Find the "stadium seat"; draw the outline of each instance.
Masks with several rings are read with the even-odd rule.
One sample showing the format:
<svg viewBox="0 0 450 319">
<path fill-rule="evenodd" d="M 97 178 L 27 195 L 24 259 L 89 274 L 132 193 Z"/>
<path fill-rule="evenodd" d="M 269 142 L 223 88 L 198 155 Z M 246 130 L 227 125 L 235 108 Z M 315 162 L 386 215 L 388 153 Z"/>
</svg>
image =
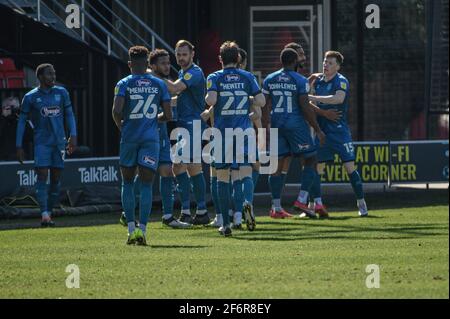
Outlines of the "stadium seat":
<svg viewBox="0 0 450 319">
<path fill-rule="evenodd" d="M 17 69 L 15 65 L 14 60 L 10 58 L 0 58 L 0 72 L 17 71 Z"/>
<path fill-rule="evenodd" d="M 7 89 L 8 88 L 21 88 L 25 87 L 25 75 L 23 71 L 11 71 L 9 72 L 4 72 L 4 81 Z"/>
<path fill-rule="evenodd" d="M 0 74 L 0 89 L 5 88 L 6 88 L 5 76 L 4 75 L 1 71 Z"/>
<path fill-rule="evenodd" d="M 17 69 L 13 60 L 9 58 L 0 58 L 0 88 L 21 88 L 25 87 L 25 74 L 23 70 L 19 70 Z"/>
</svg>

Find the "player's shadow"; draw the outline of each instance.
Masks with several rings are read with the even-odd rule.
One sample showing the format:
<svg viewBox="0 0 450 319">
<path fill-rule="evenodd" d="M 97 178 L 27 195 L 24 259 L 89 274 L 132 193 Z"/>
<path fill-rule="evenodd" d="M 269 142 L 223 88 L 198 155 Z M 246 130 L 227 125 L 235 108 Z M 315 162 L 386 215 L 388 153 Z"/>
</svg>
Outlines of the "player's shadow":
<svg viewBox="0 0 450 319">
<path fill-rule="evenodd" d="M 178 249 L 199 249 L 208 248 L 212 246 L 200 245 L 155 245 L 151 244 L 146 247 L 148 247 L 154 249 L 173 249 L 171 248 Z"/>
<path fill-rule="evenodd" d="M 436 236 L 447 236 L 448 225 L 438 224 L 439 223 L 425 225 L 409 224 L 403 224 L 396 227 L 383 227 L 348 225 L 335 225 L 331 224 L 321 225 L 318 223 L 311 223 L 299 225 L 293 223 L 286 227 L 283 232 L 276 228 L 264 228 L 258 229 L 253 232 L 245 232 L 233 233 L 233 239 L 239 240 L 258 241 L 289 241 L 312 240 L 334 239 L 337 240 L 379 240 L 394 239 L 398 240 L 423 237 Z"/>
</svg>

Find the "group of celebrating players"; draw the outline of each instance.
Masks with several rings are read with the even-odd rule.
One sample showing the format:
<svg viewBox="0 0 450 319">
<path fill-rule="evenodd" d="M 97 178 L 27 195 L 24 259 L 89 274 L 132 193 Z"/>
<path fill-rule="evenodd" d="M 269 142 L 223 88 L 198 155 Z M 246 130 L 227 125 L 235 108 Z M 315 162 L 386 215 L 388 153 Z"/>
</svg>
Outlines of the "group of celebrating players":
<svg viewBox="0 0 450 319">
<path fill-rule="evenodd" d="M 282 68 L 266 77 L 261 89 L 254 75 L 246 70 L 247 53 L 234 41 L 226 41 L 221 45 L 219 59 L 223 69 L 210 74 L 206 79 L 200 67 L 194 63 L 194 47 L 189 41 L 181 40 L 175 46 L 176 59 L 180 69 L 176 82 L 169 79 L 171 63 L 169 53 L 161 48 L 150 52 L 143 45 L 129 48 L 129 66 L 131 74 L 116 84 L 112 113 L 113 119 L 121 133 L 120 148 L 120 163 L 122 178 L 121 195 L 123 211 L 120 222 L 129 229 L 127 244 L 146 245 L 147 222 L 152 208 L 154 175 L 158 171 L 164 224 L 174 228 L 188 228 L 194 225 L 210 225 L 218 228 L 221 235 L 230 237 L 233 229 L 241 229 L 244 222 L 248 231 L 253 231 L 256 226 L 253 204 L 254 189 L 259 176 L 260 164 L 251 154 L 255 147 L 246 136 L 243 143 L 216 143 L 210 153 L 210 191 L 216 215 L 211 222 L 206 205 L 206 184 L 202 166 L 202 150 L 195 147 L 195 139 L 203 136 L 208 127 L 213 128 L 225 136 L 228 130 L 255 130 L 262 132 L 277 130 L 276 155 L 278 159 L 276 170 L 268 177 L 272 198 L 271 218 L 289 218 L 293 216 L 281 207 L 281 194 L 292 157 L 299 158 L 302 167 L 300 192 L 293 206 L 303 216 L 312 218 L 329 216 L 321 198 L 321 179 L 326 162 L 333 161 L 335 154 L 339 155 L 349 176 L 356 197 L 360 217 L 368 215 L 361 179 L 355 167 L 355 154 L 350 131 L 347 122 L 349 82 L 339 71 L 344 59 L 340 52 L 330 51 L 325 54 L 322 73 L 312 74 L 308 79 L 299 73 L 306 59 L 303 48 L 297 43 L 288 43 L 280 54 Z M 17 150 L 19 161 L 23 160 L 22 140 L 24 128 L 31 114 L 35 135 L 35 165 L 37 174 L 36 195 L 41 209 L 43 226 L 53 226 L 51 212 L 60 187 L 59 178 L 63 166 L 65 150 L 70 154 L 76 146 L 76 126 L 67 90 L 55 85 L 55 72 L 53 66 L 46 64 L 38 67 L 36 73 L 41 85 L 24 96 L 17 134 Z M 181 204 L 181 213 L 178 219 L 174 217 L 175 181 Z M 256 153 L 265 152 L 267 135 L 259 133 Z M 175 121 L 176 146 L 172 146 L 167 125 L 168 121 Z M 191 217 L 191 189 L 196 203 L 196 215 Z M 70 136 L 66 142 L 63 119 L 69 122 Z M 139 203 L 139 221 L 135 221 L 135 210 Z M 50 186 L 46 181 L 50 169 Z M 211 139 L 217 141 L 215 134 Z"/>
</svg>

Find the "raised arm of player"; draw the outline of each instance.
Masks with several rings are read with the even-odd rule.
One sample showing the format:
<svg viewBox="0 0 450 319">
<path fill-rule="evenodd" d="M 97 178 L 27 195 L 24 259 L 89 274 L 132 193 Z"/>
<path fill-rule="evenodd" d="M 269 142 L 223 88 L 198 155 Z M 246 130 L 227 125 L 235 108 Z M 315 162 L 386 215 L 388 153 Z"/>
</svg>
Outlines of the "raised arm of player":
<svg viewBox="0 0 450 319">
<path fill-rule="evenodd" d="M 172 110 L 171 106 L 170 101 L 165 101 L 161 103 L 161 104 L 163 112 L 159 114 L 158 115 L 158 121 L 160 122 L 171 121 L 172 119 Z"/>
<path fill-rule="evenodd" d="M 337 122 L 341 118 L 342 112 L 336 109 L 327 109 L 327 110 L 319 108 L 319 107 L 314 104 L 311 101 L 309 102 L 310 106 L 316 114 L 317 115 L 324 117 L 329 120 L 332 121 Z"/>
<path fill-rule="evenodd" d="M 115 96 L 114 98 L 112 110 L 112 116 L 115 123 L 119 130 L 121 130 L 122 126 L 123 114 L 123 109 L 125 101 L 125 98 L 121 96 Z"/>
<path fill-rule="evenodd" d="M 161 89 L 161 105 L 163 112 L 159 114 L 158 115 L 158 121 L 171 121 L 173 116 L 172 115 L 171 101 L 171 97 L 168 91 L 168 87 L 166 86 L 164 82 L 162 82 Z"/>
<path fill-rule="evenodd" d="M 77 145 L 77 133 L 75 117 L 69 95 L 68 91 L 64 91 L 64 111 L 66 124 L 69 129 L 69 136 L 67 150 L 69 155 L 70 155 L 74 152 Z"/>
<path fill-rule="evenodd" d="M 187 87 L 187 86 L 183 81 L 182 79 L 179 79 L 175 81 L 171 81 L 171 80 L 166 79 L 164 80 L 167 86 L 170 93 L 171 94 L 178 94 L 185 90 Z"/>
<path fill-rule="evenodd" d="M 345 91 L 339 90 L 334 95 L 324 96 L 320 96 L 310 95 L 309 98 L 312 102 L 317 102 L 325 104 L 334 105 L 341 104 L 344 102 L 346 95 Z"/>
<path fill-rule="evenodd" d="M 319 139 L 321 145 L 324 145 L 325 141 L 325 135 L 320 128 L 317 121 L 315 113 L 310 105 L 308 97 L 308 95 L 304 94 L 303 94 L 299 96 L 299 103 L 301 107 L 304 116 L 306 120 L 314 130 L 316 133 Z"/>
</svg>

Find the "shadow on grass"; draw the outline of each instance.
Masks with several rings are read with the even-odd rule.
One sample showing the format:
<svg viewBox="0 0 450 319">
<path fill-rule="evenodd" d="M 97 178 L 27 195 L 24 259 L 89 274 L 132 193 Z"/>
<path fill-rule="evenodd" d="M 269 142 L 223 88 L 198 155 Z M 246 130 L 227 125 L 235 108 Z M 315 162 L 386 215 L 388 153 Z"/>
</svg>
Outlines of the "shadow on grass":
<svg viewBox="0 0 450 319">
<path fill-rule="evenodd" d="M 166 249 L 170 248 L 181 249 L 197 249 L 208 248 L 212 246 L 206 246 L 196 245 L 198 246 L 190 245 L 148 245 L 147 247 L 154 249 Z"/>
<path fill-rule="evenodd" d="M 255 232 L 233 232 L 233 238 L 238 240 L 261 241 L 287 241 L 310 240 L 335 239 L 368 240 L 405 239 L 435 236 L 448 236 L 448 225 L 440 224 L 433 224 L 422 225 L 410 224 L 403 224 L 396 227 L 378 227 L 342 225 L 323 225 L 315 224 L 301 225 L 291 224 L 291 227 L 287 227 L 282 229 L 274 228 L 264 228 L 255 230 Z M 322 229 L 317 229 L 318 226 Z"/>
</svg>

